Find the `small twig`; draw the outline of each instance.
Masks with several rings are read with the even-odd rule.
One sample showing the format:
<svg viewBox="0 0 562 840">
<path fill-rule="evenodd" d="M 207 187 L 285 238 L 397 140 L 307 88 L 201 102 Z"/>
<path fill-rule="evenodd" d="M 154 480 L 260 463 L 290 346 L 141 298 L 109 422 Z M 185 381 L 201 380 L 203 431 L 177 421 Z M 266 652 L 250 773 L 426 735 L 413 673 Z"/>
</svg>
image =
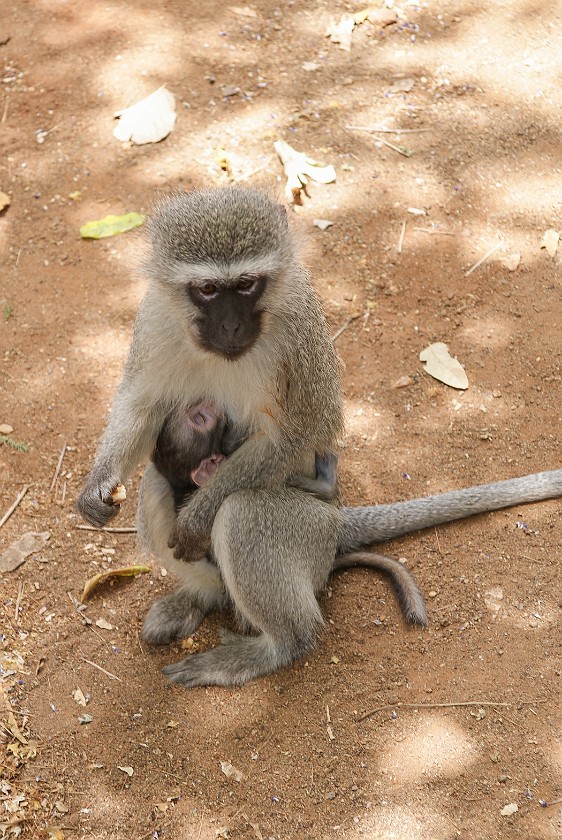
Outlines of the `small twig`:
<svg viewBox="0 0 562 840">
<path fill-rule="evenodd" d="M 7 96 L 4 109 L 1 121 L 3 123 L 5 123 L 7 119 L 9 100 Z"/>
<path fill-rule="evenodd" d="M 432 130 L 428 128 L 405 129 L 382 127 L 366 127 L 347 125 L 344 127 L 349 130 L 362 131 L 369 133 L 390 133 L 403 134 L 420 133 Z"/>
<path fill-rule="evenodd" d="M 19 610 L 22 597 L 23 593 L 24 584 L 23 579 L 19 579 L 18 592 L 15 607 L 15 620 L 16 624 L 19 623 Z"/>
<path fill-rule="evenodd" d="M 497 250 L 504 245 L 503 239 L 501 240 L 494 246 L 483 256 L 473 265 L 465 272 L 465 276 L 469 276 L 472 272 L 482 264 Z"/>
<path fill-rule="evenodd" d="M 340 327 L 332 337 L 332 342 L 335 342 L 341 335 L 350 325 L 351 323 L 359 318 L 361 313 L 352 316 L 346 321 L 342 327 Z"/>
<path fill-rule="evenodd" d="M 63 506 L 65 501 L 67 484 L 67 480 L 65 478 L 63 485 L 62 493 L 61 496 L 60 505 Z"/>
<path fill-rule="evenodd" d="M 380 137 L 375 137 L 379 142 L 400 154 L 406 157 L 410 157 L 412 155 L 412 151 L 404 147 L 397 146 L 387 141 Z"/>
<path fill-rule="evenodd" d="M 100 532 L 117 533 L 137 533 L 137 527 L 114 527 L 108 526 L 100 528 L 94 526 L 79 524 L 75 527 L 79 530 L 94 531 Z"/>
<path fill-rule="evenodd" d="M 272 156 L 269 156 L 265 163 L 258 167 L 252 170 L 247 173 L 234 178 L 233 180 L 237 183 L 243 182 L 251 178 L 266 168 L 270 164 L 272 160 Z"/>
<path fill-rule="evenodd" d="M 416 227 L 412 230 L 419 232 L 425 233 L 431 235 L 439 235 L 454 236 L 458 235 L 454 232 L 434 229 L 431 229 Z"/>
<path fill-rule="evenodd" d="M 29 485 L 24 485 L 24 486 L 18 495 L 15 501 L 12 505 L 6 512 L 0 520 L 0 528 L 2 527 L 16 509 L 22 500 L 29 489 Z"/>
<path fill-rule="evenodd" d="M 402 224 L 399 239 L 397 249 L 398 247 L 398 253 L 402 253 L 407 223 L 405 219 Z"/>
<path fill-rule="evenodd" d="M 51 493 L 55 487 L 62 464 L 67 445 L 65 441 L 61 450 L 58 460 L 53 478 L 51 484 L 50 489 Z"/>
<path fill-rule="evenodd" d="M 83 661 L 84 661 L 100 671 L 111 678 L 116 680 L 120 682 L 124 682 L 121 678 L 113 674 L 105 669 L 101 666 L 90 660 L 83 657 Z"/>
<path fill-rule="evenodd" d="M 419 708 L 426 709 L 477 706 L 507 707 L 514 705 L 513 703 L 488 701 L 460 701 L 458 702 L 434 703 L 405 703 L 399 702 L 395 704 L 389 704 L 378 707 L 366 713 L 357 719 L 357 723 L 361 722 L 376 713 L 385 710 L 402 708 L 405 709 L 417 709 Z M 544 701 L 516 701 L 537 704 Z"/>
</svg>

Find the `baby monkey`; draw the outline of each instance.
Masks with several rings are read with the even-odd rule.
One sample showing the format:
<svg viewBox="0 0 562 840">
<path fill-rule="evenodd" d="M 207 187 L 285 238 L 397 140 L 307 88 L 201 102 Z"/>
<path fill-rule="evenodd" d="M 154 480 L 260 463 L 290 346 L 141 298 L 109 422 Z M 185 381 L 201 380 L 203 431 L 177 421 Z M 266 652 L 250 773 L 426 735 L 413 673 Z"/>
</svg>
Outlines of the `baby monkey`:
<svg viewBox="0 0 562 840">
<path fill-rule="evenodd" d="M 152 459 L 157 470 L 167 481 L 172 490 L 177 513 L 191 494 L 208 481 L 224 461 L 243 444 L 247 437 L 233 426 L 226 414 L 210 401 L 174 410 L 168 415 L 158 436 Z M 335 501 L 337 494 L 337 457 L 333 452 L 322 457 L 317 455 L 315 459 L 316 476 L 312 479 L 302 475 L 290 475 L 287 481 L 288 485 L 305 491 L 325 501 Z"/>
</svg>

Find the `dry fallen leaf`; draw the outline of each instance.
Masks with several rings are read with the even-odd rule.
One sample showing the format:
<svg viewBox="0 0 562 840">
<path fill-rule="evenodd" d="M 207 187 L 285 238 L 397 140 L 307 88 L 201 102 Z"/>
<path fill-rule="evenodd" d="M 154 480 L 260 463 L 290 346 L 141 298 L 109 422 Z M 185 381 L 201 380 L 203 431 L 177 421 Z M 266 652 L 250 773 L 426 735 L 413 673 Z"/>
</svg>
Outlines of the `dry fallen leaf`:
<svg viewBox="0 0 562 840">
<path fill-rule="evenodd" d="M 118 769 L 119 769 L 125 773 L 131 778 L 134 772 L 133 768 L 129 766 L 119 766 L 118 764 Z"/>
<path fill-rule="evenodd" d="M 347 51 L 351 50 L 352 33 L 355 25 L 355 20 L 353 15 L 348 13 L 344 13 L 338 22 L 332 21 L 329 23 L 325 33 L 330 40 L 338 45 L 340 49 Z"/>
<path fill-rule="evenodd" d="M 233 13 L 243 17 L 252 18 L 257 18 L 257 12 L 249 6 L 242 7 L 232 6 L 228 8 L 233 12 Z"/>
<path fill-rule="evenodd" d="M 355 25 L 359 25 L 363 23 L 367 20 L 371 23 L 375 24 L 383 28 L 393 23 L 397 22 L 398 16 L 396 12 L 390 9 L 373 7 L 368 7 L 353 14 Z"/>
<path fill-rule="evenodd" d="M 150 573 L 151 567 L 144 565 L 133 566 L 109 570 L 98 574 L 89 579 L 85 584 L 81 599 L 82 604 L 86 601 L 92 592 L 97 586 L 111 578 L 129 577 L 144 573 Z"/>
<path fill-rule="evenodd" d="M 173 129 L 176 121 L 175 104 L 175 96 L 163 86 L 129 108 L 117 112 L 114 116 L 119 118 L 119 122 L 113 132 L 114 137 L 122 142 L 129 141 L 138 145 L 157 142 L 165 138 Z"/>
<path fill-rule="evenodd" d="M 314 219 L 313 224 L 322 231 L 326 230 L 334 224 L 334 222 L 329 220 L 323 219 Z"/>
<path fill-rule="evenodd" d="M 224 761 L 220 761 L 221 769 L 225 776 L 229 778 L 233 778 L 235 781 L 240 782 L 244 779 L 244 774 L 229 762 Z"/>
<path fill-rule="evenodd" d="M 73 693 L 73 698 L 77 704 L 85 707 L 88 701 L 83 693 L 79 687 Z"/>
<path fill-rule="evenodd" d="M 112 625 L 108 622 L 101 618 L 95 621 L 96 626 L 100 628 L 100 629 L 104 629 L 109 631 L 114 629 Z"/>
<path fill-rule="evenodd" d="M 506 268 L 510 271 L 515 271 L 519 267 L 521 259 L 521 255 L 518 253 L 513 253 L 500 256 L 498 261 Z"/>
<path fill-rule="evenodd" d="M 424 368 L 426 372 L 434 378 L 452 387 L 459 389 L 464 389 L 468 388 L 468 378 L 463 368 L 456 358 L 451 357 L 448 351 L 447 345 L 441 342 L 437 342 L 428 346 L 420 354 L 420 360 L 426 363 Z"/>
<path fill-rule="evenodd" d="M 510 803 L 505 805 L 499 813 L 503 816 L 511 816 L 518 811 L 518 805 L 515 803 Z"/>
<path fill-rule="evenodd" d="M 545 248 L 550 256 L 553 257 L 555 256 L 557 251 L 560 237 L 559 232 L 553 229 L 548 229 L 545 233 L 541 242 L 541 248 Z"/>
<path fill-rule="evenodd" d="M 31 554 L 38 552 L 47 542 L 50 538 L 50 532 L 27 532 L 7 548 L 0 556 L 0 572 L 11 572 L 18 568 L 26 559 Z"/>
<path fill-rule="evenodd" d="M 306 187 L 309 178 L 318 182 L 326 184 L 334 182 L 337 177 L 333 166 L 319 163 L 305 154 L 296 150 L 283 140 L 279 140 L 274 143 L 274 147 L 282 162 L 287 180 L 285 191 L 288 201 L 297 204 L 302 204 L 302 192 L 307 193 Z"/>
</svg>

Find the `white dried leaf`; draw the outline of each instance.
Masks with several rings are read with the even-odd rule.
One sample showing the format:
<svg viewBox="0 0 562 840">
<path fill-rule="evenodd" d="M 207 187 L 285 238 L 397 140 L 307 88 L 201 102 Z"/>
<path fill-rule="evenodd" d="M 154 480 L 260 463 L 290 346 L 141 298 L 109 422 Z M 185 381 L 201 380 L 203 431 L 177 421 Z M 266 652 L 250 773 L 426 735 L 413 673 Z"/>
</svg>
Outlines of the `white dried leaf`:
<svg viewBox="0 0 562 840">
<path fill-rule="evenodd" d="M 515 271 L 519 267 L 521 260 L 521 253 L 513 253 L 500 256 L 499 261 L 502 265 L 510 271 Z"/>
<path fill-rule="evenodd" d="M 414 86 L 415 80 L 412 78 L 407 77 L 407 78 L 396 80 L 391 86 L 388 90 L 388 93 L 394 94 L 397 93 L 409 92 Z"/>
<path fill-rule="evenodd" d="M 548 229 L 545 233 L 541 242 L 541 248 L 545 248 L 550 256 L 554 257 L 557 251 L 560 237 L 559 232 L 553 229 Z"/>
<path fill-rule="evenodd" d="M 157 142 L 165 138 L 173 129 L 176 121 L 175 104 L 175 96 L 163 86 L 152 94 L 128 108 L 118 112 L 114 116 L 119 118 L 119 122 L 113 132 L 114 137 L 122 142 L 129 141 L 138 145 Z"/>
<path fill-rule="evenodd" d="M 233 12 L 233 13 L 242 17 L 253 18 L 257 18 L 257 12 L 249 6 L 242 7 L 232 6 L 228 8 Z"/>
<path fill-rule="evenodd" d="M 119 766 L 118 764 L 118 769 L 119 769 L 125 773 L 131 778 L 134 772 L 133 768 L 129 766 Z"/>
<path fill-rule="evenodd" d="M 325 231 L 335 223 L 333 221 L 322 219 L 314 219 L 313 222 L 314 226 L 315 226 L 321 230 Z"/>
<path fill-rule="evenodd" d="M 113 625 L 106 621 L 102 618 L 101 618 L 95 621 L 96 626 L 102 629 L 109 630 L 114 630 Z"/>
<path fill-rule="evenodd" d="M 326 30 L 326 35 L 332 42 L 337 44 L 340 49 L 347 51 L 351 50 L 352 33 L 355 26 L 355 19 L 353 15 L 348 13 L 344 13 L 338 22 L 331 21 Z"/>
<path fill-rule="evenodd" d="M 221 769 L 225 776 L 229 778 L 233 778 L 235 781 L 240 782 L 244 779 L 244 774 L 229 762 L 224 761 L 220 761 Z"/>
<path fill-rule="evenodd" d="M 73 693 L 73 698 L 77 704 L 85 707 L 88 701 L 79 687 Z"/>
<path fill-rule="evenodd" d="M 302 204 L 301 192 L 306 192 L 306 186 L 309 179 L 326 184 L 334 182 L 336 178 L 336 173 L 333 166 L 319 163 L 305 154 L 296 150 L 283 140 L 279 140 L 274 143 L 274 148 L 282 162 L 287 180 L 285 191 L 288 201 L 297 204 Z"/>
<path fill-rule="evenodd" d="M 510 803 L 506 805 L 503 808 L 500 813 L 503 816 L 511 816 L 518 811 L 518 807 L 517 803 Z"/>
<path fill-rule="evenodd" d="M 452 387 L 463 390 L 468 388 L 468 378 L 462 366 L 457 359 L 450 356 L 447 345 L 441 342 L 437 342 L 430 345 L 420 353 L 420 360 L 425 362 L 425 371 L 434 378 Z"/>
<path fill-rule="evenodd" d="M 425 209 L 413 207 L 407 207 L 407 212 L 415 216 L 423 216 L 427 215 L 427 211 Z"/>
</svg>

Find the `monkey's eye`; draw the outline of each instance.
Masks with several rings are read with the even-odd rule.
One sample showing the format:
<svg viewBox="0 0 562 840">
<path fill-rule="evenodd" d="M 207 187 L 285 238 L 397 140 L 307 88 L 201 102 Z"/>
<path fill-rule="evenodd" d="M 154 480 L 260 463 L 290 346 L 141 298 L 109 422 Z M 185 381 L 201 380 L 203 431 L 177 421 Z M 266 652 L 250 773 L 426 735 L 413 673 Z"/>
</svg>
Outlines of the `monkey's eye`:
<svg viewBox="0 0 562 840">
<path fill-rule="evenodd" d="M 257 279 L 250 277 L 242 277 L 236 285 L 236 290 L 242 292 L 249 292 L 253 291 L 256 287 L 257 283 Z"/>
<path fill-rule="evenodd" d="M 217 286 L 212 283 L 207 283 L 198 289 L 202 296 L 209 298 L 213 296 L 217 293 Z"/>
</svg>

